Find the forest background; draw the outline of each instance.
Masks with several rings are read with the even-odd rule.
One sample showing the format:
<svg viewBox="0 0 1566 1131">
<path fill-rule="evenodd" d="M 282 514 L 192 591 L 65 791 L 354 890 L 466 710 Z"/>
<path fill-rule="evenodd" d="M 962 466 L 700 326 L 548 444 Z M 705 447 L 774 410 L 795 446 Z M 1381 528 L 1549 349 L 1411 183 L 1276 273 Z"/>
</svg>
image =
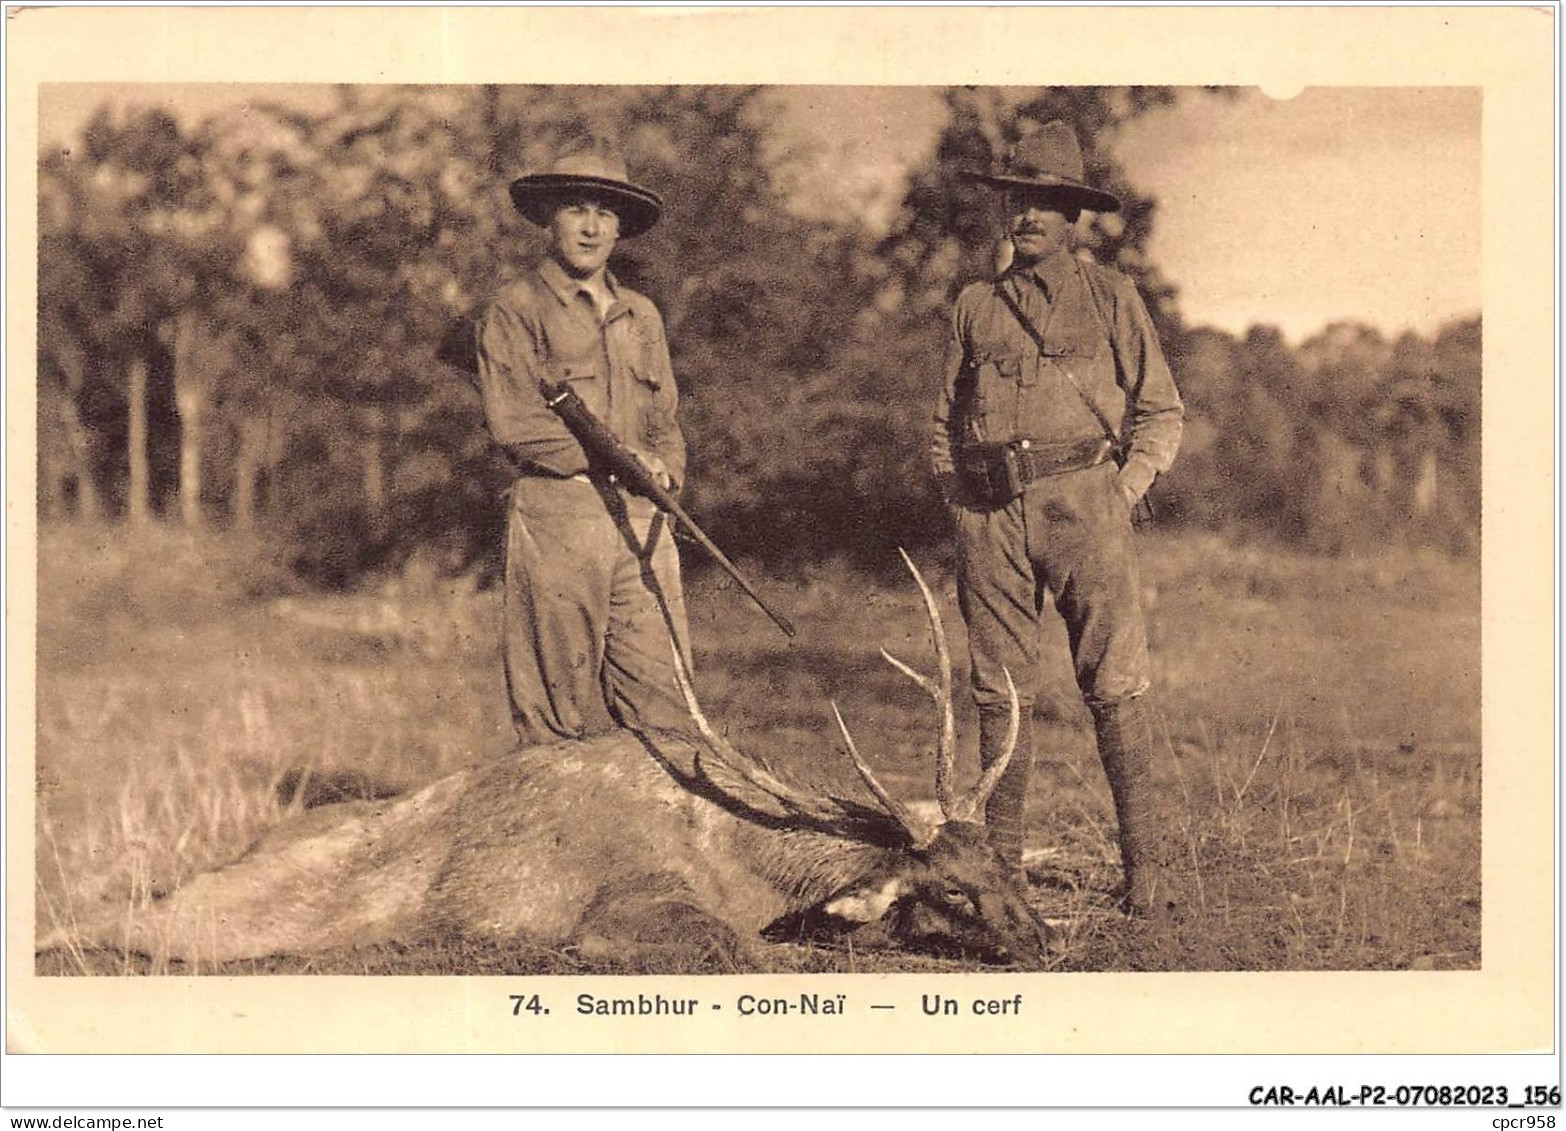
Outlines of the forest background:
<svg viewBox="0 0 1566 1131">
<path fill-rule="evenodd" d="M 1027 816 L 1038 907 L 1070 927 L 1064 970 L 1480 968 L 1480 334 L 1478 272 L 1478 90 L 1313 89 L 1287 101 L 1254 91 L 1163 87 L 931 88 L 372 86 L 141 88 L 100 84 L 41 88 L 39 181 L 36 922 L 45 927 L 150 899 L 235 856 L 302 806 L 402 791 L 501 755 L 514 744 L 498 651 L 498 572 L 508 468 L 491 449 L 470 371 L 473 313 L 543 246 L 510 206 L 505 186 L 585 128 L 620 136 L 633 177 L 665 194 L 664 221 L 616 250 L 615 271 L 658 303 L 667 323 L 691 456 L 685 504 L 801 629 L 787 644 L 695 547 L 682 547 L 698 683 L 707 711 L 770 763 L 828 790 L 847 788 L 824 704 L 834 700 L 876 744 L 875 771 L 898 797 L 928 795 L 929 712 L 874 650 L 925 648 L 924 611 L 893 550 L 904 545 L 931 578 L 955 636 L 949 531 L 926 461 L 952 298 L 993 268 L 995 231 L 987 192 L 962 176 L 1053 117 L 1074 124 L 1089 176 L 1125 201 L 1123 212 L 1084 220 L 1082 251 L 1137 279 L 1188 406 L 1181 456 L 1155 489 L 1159 520 L 1139 541 L 1165 777 L 1205 885 L 1200 930 L 1121 932 L 1111 906 L 1118 866 L 1108 797 L 1058 618 L 1047 617 L 1035 716 L 1038 781 Z M 283 957 L 254 972 L 593 971 L 583 955 L 527 949 L 447 950 Z M 769 951 L 779 969 L 858 969 L 858 956 Z M 961 774 L 974 770 L 972 703 L 958 705 Z M 1268 131 L 1238 129 L 1224 110 L 1278 111 Z M 1195 207 L 1208 221 L 1205 240 L 1175 239 Z M 877 139 L 902 138 L 894 163 Z"/>
<path fill-rule="evenodd" d="M 508 471 L 489 446 L 469 368 L 469 319 L 491 291 L 541 250 L 538 234 L 511 211 L 504 186 L 583 128 L 619 135 L 635 178 L 668 196 L 664 223 L 616 252 L 616 272 L 658 302 L 667 322 L 692 458 L 686 505 L 726 549 L 783 576 L 831 561 L 878 573 L 896 559 L 892 547 L 940 551 L 946 528 L 926 467 L 928 428 L 952 297 L 990 267 L 994 234 L 983 190 L 960 177 L 1042 122 L 1064 117 L 1083 137 L 1089 177 L 1127 202 L 1121 214 L 1094 217 L 1082 240 L 1089 253 L 1137 278 L 1188 406 L 1187 438 L 1175 469 L 1158 484 L 1159 527 L 1339 555 L 1397 544 L 1478 559 L 1481 324 L 1477 315 L 1391 335 L 1367 320 L 1334 321 L 1292 344 L 1281 328 L 1259 322 L 1243 332 L 1186 324 L 1179 290 L 1150 252 L 1159 203 L 1127 174 L 1114 142 L 1144 116 L 1184 101 L 1235 99 L 1236 91 L 1165 88 L 944 89 L 931 142 L 913 161 L 889 208 L 823 205 L 801 189 L 802 173 L 834 156 L 780 136 L 775 90 L 758 87 L 340 87 L 305 107 L 254 100 L 193 122 L 162 109 L 102 106 L 70 140 L 40 153 L 38 506 L 41 521 L 177 526 L 242 542 L 277 586 L 349 589 L 393 578 L 494 577 Z M 1418 289 L 1423 280 L 1390 278 L 1386 286 Z"/>
</svg>

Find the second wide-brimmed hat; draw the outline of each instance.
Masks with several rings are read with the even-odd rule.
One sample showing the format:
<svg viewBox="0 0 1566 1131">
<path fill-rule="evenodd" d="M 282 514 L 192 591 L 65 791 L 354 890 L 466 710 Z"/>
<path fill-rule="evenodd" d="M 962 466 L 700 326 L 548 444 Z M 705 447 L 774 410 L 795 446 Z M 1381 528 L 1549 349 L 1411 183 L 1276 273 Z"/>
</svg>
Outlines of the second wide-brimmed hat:
<svg viewBox="0 0 1566 1131">
<path fill-rule="evenodd" d="M 515 180 L 510 186 L 511 199 L 517 210 L 532 223 L 542 227 L 549 225 L 562 197 L 584 193 L 600 198 L 620 216 L 620 237 L 627 238 L 643 234 L 659 220 L 663 203 L 658 194 L 629 180 L 625 164 L 617 148 L 603 137 L 590 137 L 575 141 L 562 149 L 547 172 L 532 173 Z"/>
<path fill-rule="evenodd" d="M 1121 205 L 1117 197 L 1085 183 L 1083 158 L 1076 134 L 1066 122 L 1055 120 L 1016 142 L 990 171 L 968 171 L 965 175 L 997 189 L 1037 189 L 1054 202 L 1098 212 L 1117 212 Z"/>
</svg>

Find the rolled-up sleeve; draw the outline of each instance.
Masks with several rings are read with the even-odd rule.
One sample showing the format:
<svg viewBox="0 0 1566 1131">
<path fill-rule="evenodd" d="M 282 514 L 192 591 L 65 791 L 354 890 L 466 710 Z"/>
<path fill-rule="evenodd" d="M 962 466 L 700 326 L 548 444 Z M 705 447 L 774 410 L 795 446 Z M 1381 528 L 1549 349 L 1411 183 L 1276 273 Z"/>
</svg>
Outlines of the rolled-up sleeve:
<svg viewBox="0 0 1566 1131">
<path fill-rule="evenodd" d="M 492 303 L 479 318 L 475 331 L 478 374 L 488 428 L 495 443 L 505 448 L 513 459 L 564 477 L 587 470 L 587 458 L 579 443 L 561 420 L 544 401 L 540 388 L 541 373 L 534 338 L 522 317 L 504 303 Z"/>
<path fill-rule="evenodd" d="M 653 332 L 647 348 L 647 358 L 655 380 L 656 391 L 651 410 L 654 426 L 650 431 L 654 438 L 651 446 L 677 484 L 685 483 L 686 445 L 678 419 L 678 391 L 662 319 L 656 309 L 649 303 L 645 310 L 638 313 L 638 317 L 646 317 Z"/>
<path fill-rule="evenodd" d="M 937 397 L 930 440 L 931 467 L 938 483 L 948 482 L 954 473 L 954 437 L 953 428 L 957 418 L 958 383 L 965 368 L 967 357 L 963 327 L 965 320 L 963 296 L 959 296 L 953 310 L 944 352 L 942 387 Z"/>
<path fill-rule="evenodd" d="M 1117 379 L 1126 396 L 1125 428 L 1130 450 L 1122 478 L 1139 493 L 1146 490 L 1157 474 L 1168 471 L 1179 449 L 1183 428 L 1184 408 L 1150 316 L 1133 282 L 1121 277 L 1115 289 L 1114 326 Z"/>
</svg>

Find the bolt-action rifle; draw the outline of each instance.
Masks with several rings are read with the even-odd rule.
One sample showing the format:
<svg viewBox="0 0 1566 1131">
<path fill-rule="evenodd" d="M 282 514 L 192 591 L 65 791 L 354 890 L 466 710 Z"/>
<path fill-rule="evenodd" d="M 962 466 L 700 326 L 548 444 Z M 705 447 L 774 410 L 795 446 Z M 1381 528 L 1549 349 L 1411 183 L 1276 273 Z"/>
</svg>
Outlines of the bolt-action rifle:
<svg viewBox="0 0 1566 1131">
<path fill-rule="evenodd" d="M 568 385 L 543 382 L 542 389 L 545 401 L 561 418 L 585 450 L 599 465 L 613 474 L 626 488 L 646 497 L 662 510 L 673 516 L 734 580 L 768 617 L 789 637 L 795 636 L 795 629 L 789 620 L 769 606 L 722 551 L 688 514 L 670 492 L 661 486 L 646 464 L 591 412 L 577 394 Z"/>
</svg>

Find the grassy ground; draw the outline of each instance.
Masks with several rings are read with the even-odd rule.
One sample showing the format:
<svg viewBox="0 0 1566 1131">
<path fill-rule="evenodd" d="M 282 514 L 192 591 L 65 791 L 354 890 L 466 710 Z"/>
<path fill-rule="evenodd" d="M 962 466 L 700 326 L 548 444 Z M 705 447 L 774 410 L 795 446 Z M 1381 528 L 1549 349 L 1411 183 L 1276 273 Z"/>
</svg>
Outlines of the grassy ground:
<svg viewBox="0 0 1566 1131">
<path fill-rule="evenodd" d="M 1110 803 L 1057 624 L 1048 629 L 1049 664 L 1037 707 L 1038 766 L 1029 812 L 1030 866 L 1039 907 L 1067 927 L 1064 970 L 1477 968 L 1479 957 L 1479 592 L 1477 567 L 1410 555 L 1331 561 L 1229 547 L 1214 539 L 1152 536 L 1141 543 L 1153 640 L 1165 807 L 1187 841 L 1201 896 L 1192 918 L 1174 927 L 1131 924 L 1113 913 L 1109 894 L 1118 880 Z M 130 539 L 121 532 L 58 527 L 40 536 L 37 788 L 38 919 L 45 927 L 104 904 L 146 899 L 228 859 L 327 782 L 359 790 L 416 785 L 504 750 L 510 741 L 496 647 L 497 596 L 435 584 L 336 599 L 290 592 L 286 579 L 256 569 L 246 546 L 159 530 Z M 878 659 L 880 645 L 928 664 L 922 614 L 911 582 L 871 583 L 827 569 L 800 582 L 766 584 L 803 630 L 787 642 L 717 574 L 691 580 L 693 627 L 704 705 L 747 748 L 775 759 L 809 782 L 850 787 L 852 772 L 834 746 L 826 701 L 836 697 L 882 780 L 903 797 L 929 797 L 934 727 L 928 700 Z M 243 963 L 241 971 L 354 973 L 606 971 L 576 954 L 450 944 Z M 768 968 L 786 971 L 939 969 L 937 962 L 909 956 L 774 947 Z M 975 773 L 973 715 L 960 713 L 961 772 Z M 90 960 L 93 970 L 158 972 L 156 962 Z M 962 635 L 949 582 L 933 569 L 957 643 Z M 80 964 L 56 953 L 39 962 L 43 973 L 73 973 Z"/>
</svg>

